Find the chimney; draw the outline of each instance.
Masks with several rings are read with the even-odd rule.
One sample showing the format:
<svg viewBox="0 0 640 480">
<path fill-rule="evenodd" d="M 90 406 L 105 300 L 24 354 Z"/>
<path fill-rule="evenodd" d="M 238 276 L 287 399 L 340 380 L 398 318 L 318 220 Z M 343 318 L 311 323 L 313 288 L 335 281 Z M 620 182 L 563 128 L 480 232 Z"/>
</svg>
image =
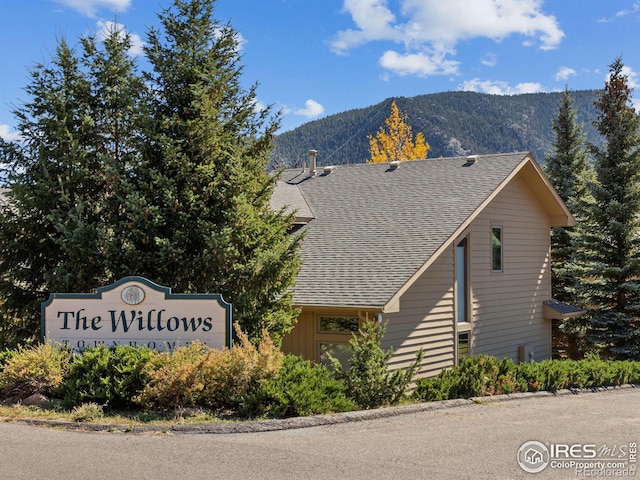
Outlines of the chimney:
<svg viewBox="0 0 640 480">
<path fill-rule="evenodd" d="M 310 149 L 308 152 L 309 156 L 309 177 L 314 176 L 316 173 L 316 162 L 317 150 Z"/>
</svg>

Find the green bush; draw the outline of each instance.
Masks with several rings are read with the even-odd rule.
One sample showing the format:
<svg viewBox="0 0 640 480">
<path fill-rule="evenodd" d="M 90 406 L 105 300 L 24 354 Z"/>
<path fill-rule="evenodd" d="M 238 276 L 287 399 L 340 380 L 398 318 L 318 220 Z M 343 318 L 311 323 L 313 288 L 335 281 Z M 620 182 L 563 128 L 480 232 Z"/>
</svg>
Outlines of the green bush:
<svg viewBox="0 0 640 480">
<path fill-rule="evenodd" d="M 150 360 L 151 353 L 149 349 L 137 346 L 121 345 L 109 348 L 103 345 L 95 347 L 89 347 L 74 356 L 67 374 L 57 391 L 63 398 L 64 404 L 68 407 L 77 406 L 87 403 L 94 403 L 112 408 L 131 408 L 136 405 L 131 400 L 142 391 L 148 379 L 145 367 Z"/>
<path fill-rule="evenodd" d="M 376 322 L 366 321 L 359 331 L 359 335 L 355 335 L 349 342 L 351 353 L 349 360 L 349 367 L 345 369 L 336 358 L 331 358 L 335 378 L 344 383 L 347 396 L 353 400 L 359 407 L 367 409 L 396 404 L 403 399 L 408 388 L 420 367 L 423 355 L 421 350 L 416 354 L 416 358 L 407 368 L 390 371 L 387 364 L 393 353 L 393 349 L 383 350 L 380 345 L 387 327 Z"/>
<path fill-rule="evenodd" d="M 333 378 L 330 372 L 324 365 L 316 364 L 297 356 L 287 355 L 284 359 L 282 366 L 276 377 L 260 382 L 257 387 L 242 398 L 240 414 L 249 417 L 263 417 L 278 418 L 296 416 L 303 416 L 356 410 L 357 405 L 346 396 L 344 386 L 341 382 Z"/>
<path fill-rule="evenodd" d="M 462 360 L 458 367 L 442 371 L 437 377 L 417 380 L 413 398 L 422 401 L 432 401 L 456 398 L 466 398 L 504 393 L 546 391 L 554 391 L 570 388 L 594 388 L 620 385 L 640 382 L 640 362 L 622 361 L 605 361 L 595 357 L 588 357 L 583 360 L 547 360 L 535 363 L 521 363 L 516 365 L 509 359 L 498 360 L 494 357 L 474 356 Z"/>
<path fill-rule="evenodd" d="M 462 359 L 459 366 L 441 372 L 437 377 L 426 379 L 421 379 L 416 382 L 416 389 L 413 394 L 414 398 L 424 401 L 429 401 L 513 393 L 519 391 L 525 391 L 527 387 L 526 383 L 516 375 L 516 367 L 512 360 L 507 358 L 499 360 L 495 357 L 479 355 Z"/>
<path fill-rule="evenodd" d="M 2 369 L 4 365 L 8 362 L 9 358 L 15 354 L 17 350 L 8 349 L 4 349 L 6 350 L 0 351 L 0 370 Z"/>
<path fill-rule="evenodd" d="M 4 353 L 4 364 L 0 370 L 0 392 L 3 397 L 23 399 L 37 393 L 48 395 L 62 382 L 69 366 L 70 358 L 70 352 L 58 346 L 47 344 L 41 344 L 34 347 L 19 347 L 16 351 Z"/>
</svg>

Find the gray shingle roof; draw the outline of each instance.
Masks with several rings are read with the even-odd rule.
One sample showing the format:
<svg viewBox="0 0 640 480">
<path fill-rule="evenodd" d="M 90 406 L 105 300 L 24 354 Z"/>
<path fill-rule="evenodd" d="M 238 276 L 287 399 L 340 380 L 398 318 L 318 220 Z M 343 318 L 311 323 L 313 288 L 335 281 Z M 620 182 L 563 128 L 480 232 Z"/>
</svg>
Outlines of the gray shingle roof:
<svg viewBox="0 0 640 480">
<path fill-rule="evenodd" d="M 582 309 L 560 301 L 554 299 L 550 299 L 543 302 L 544 306 L 549 308 L 554 313 L 548 313 L 548 315 L 555 319 L 561 319 L 578 316 L 585 314 L 586 310 Z"/>
<path fill-rule="evenodd" d="M 492 193 L 502 186 L 512 173 L 531 159 L 527 152 L 479 156 L 475 164 L 468 166 L 467 157 L 444 158 L 405 162 L 394 170 L 387 164 L 362 164 L 339 166 L 332 172 L 309 178 L 299 169 L 285 170 L 276 189 L 278 196 L 287 190 L 301 193 L 315 218 L 305 227 L 306 235 L 302 249 L 303 264 L 294 289 L 294 300 L 296 305 L 375 307 L 384 307 L 442 245 L 448 241 Z M 289 205 L 295 206 L 296 198 Z"/>
<path fill-rule="evenodd" d="M 295 212 L 295 217 L 294 221 L 297 223 L 305 223 L 314 218 L 313 214 L 300 190 L 298 186 L 294 184 L 290 184 L 279 180 L 270 200 L 270 205 L 273 210 L 278 211 L 284 208 L 286 213 L 290 213 Z"/>
</svg>

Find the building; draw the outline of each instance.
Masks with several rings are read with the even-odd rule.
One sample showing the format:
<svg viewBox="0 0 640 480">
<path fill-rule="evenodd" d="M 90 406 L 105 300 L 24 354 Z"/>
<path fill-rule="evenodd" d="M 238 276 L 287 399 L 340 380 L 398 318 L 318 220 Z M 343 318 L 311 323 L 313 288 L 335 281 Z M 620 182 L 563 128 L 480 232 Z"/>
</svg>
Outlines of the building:
<svg viewBox="0 0 640 480">
<path fill-rule="evenodd" d="M 345 358 L 348 341 L 364 319 L 383 321 L 387 326 L 382 348 L 394 348 L 390 368 L 401 368 L 412 362 L 418 349 L 425 351 L 420 376 L 430 376 L 456 364 L 462 355 L 484 354 L 524 361 L 551 358 L 551 321 L 578 313 L 551 299 L 550 227 L 575 225 L 573 217 L 529 152 L 435 159 L 385 164 L 359 164 L 330 167 L 315 167 L 315 152 L 311 151 L 309 167 L 283 171 L 272 199 L 272 207 L 295 210 L 296 230 L 306 232 L 302 250 L 303 264 L 294 288 L 294 304 L 302 310 L 295 328 L 283 341 L 283 350 L 317 361 L 324 361 L 328 352 L 338 358 Z"/>
</svg>

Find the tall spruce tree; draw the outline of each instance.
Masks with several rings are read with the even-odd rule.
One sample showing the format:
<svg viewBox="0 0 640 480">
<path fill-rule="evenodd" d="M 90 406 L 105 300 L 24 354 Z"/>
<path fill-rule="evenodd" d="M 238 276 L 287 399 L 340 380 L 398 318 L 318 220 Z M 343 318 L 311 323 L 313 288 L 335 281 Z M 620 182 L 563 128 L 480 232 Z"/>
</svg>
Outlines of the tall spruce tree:
<svg viewBox="0 0 640 480">
<path fill-rule="evenodd" d="M 553 127 L 554 136 L 553 151 L 548 157 L 544 166 L 545 172 L 561 197 L 577 220 L 584 218 L 588 200 L 588 165 L 582 128 L 576 121 L 576 113 L 570 91 L 566 88 L 560 101 L 557 115 L 553 119 Z M 572 268 L 576 253 L 576 232 L 575 228 L 553 227 L 551 239 L 553 286 L 553 297 L 564 302 L 574 302 L 575 273 Z"/>
<path fill-rule="evenodd" d="M 146 78 L 151 90 L 148 122 L 140 162 L 126 187 L 127 194 L 120 203 L 124 206 L 123 223 L 117 226 L 123 249 L 114 269 L 147 276 L 180 292 L 218 292 L 233 305 L 235 319 L 251 339 L 257 339 L 265 328 L 276 342 L 293 326 L 298 313 L 292 309 L 289 289 L 299 268 L 299 237 L 290 238 L 287 233 L 293 218 L 271 210 L 270 201 L 276 179 L 267 173 L 267 164 L 279 118 L 272 117 L 269 109 L 257 110 L 256 86 L 244 90 L 241 84 L 242 69 L 238 34 L 228 25 L 213 19 L 215 0 L 175 0 L 172 7 L 159 14 L 162 30 L 150 29 L 145 51 L 153 70 Z"/>
<path fill-rule="evenodd" d="M 103 43 L 91 37 L 82 38 L 80 57 L 62 40 L 50 66 L 36 65 L 27 92 L 32 100 L 16 111 L 22 142 L 0 142 L 0 157 L 8 163 L 9 206 L 0 208 L 0 346 L 33 340 L 39 337 L 39 305 L 52 292 L 87 292 L 128 275 L 141 275 L 180 292 L 218 292 L 234 305 L 234 318 L 253 339 L 267 328 L 276 341 L 293 326 L 296 316 L 289 291 L 299 267 L 299 237 L 288 237 L 292 217 L 270 210 L 269 201 L 277 178 L 267 174 L 266 166 L 278 120 L 268 109 L 257 111 L 256 88 L 242 89 L 238 38 L 233 29 L 212 19 L 214 0 L 174 1 L 173 7 L 159 14 L 162 30 L 150 30 L 146 53 L 154 71 L 142 75 L 128 52 L 132 43 L 125 32 L 113 30 Z"/>
<path fill-rule="evenodd" d="M 578 294 L 578 280 L 581 272 L 579 258 L 579 245 L 582 227 L 590 197 L 587 183 L 592 182 L 582 128 L 577 122 L 573 99 L 569 90 L 565 89 L 560 101 L 557 114 L 553 119 L 554 149 L 545 162 L 544 170 L 559 194 L 577 220 L 577 227 L 553 227 L 551 235 L 552 294 L 555 299 L 569 303 L 581 303 Z M 560 322 L 554 322 L 553 335 L 554 346 L 563 350 L 571 357 L 580 357 L 584 349 L 585 330 L 583 321 L 579 318 L 567 318 Z"/>
<path fill-rule="evenodd" d="M 609 77 L 595 104 L 599 112 L 595 126 L 606 142 L 602 147 L 590 145 L 590 150 L 593 156 L 596 180 L 591 189 L 594 201 L 588 210 L 583 246 L 587 270 L 583 286 L 590 301 L 589 328 L 588 339 L 605 354 L 621 358 L 640 358 L 640 323 L 638 317 L 640 313 L 640 264 L 638 243 L 640 230 L 640 121 L 631 103 L 631 90 L 622 59 L 617 57 L 610 67 Z"/>
<path fill-rule="evenodd" d="M 106 281 L 99 236 L 106 180 L 103 165 L 103 157 L 109 155 L 111 141 L 99 135 L 96 119 L 99 115 L 94 99 L 99 80 L 86 66 L 91 63 L 96 52 L 87 50 L 80 58 L 65 40 L 60 40 L 50 65 L 38 64 L 32 70 L 31 83 L 25 88 L 32 100 L 14 111 L 22 141 L 2 145 L 3 155 L 7 160 L 9 205 L 0 210 L 0 342 L 7 344 L 37 339 L 39 335 L 40 303 L 53 291 L 81 292 L 90 290 Z M 122 47 L 128 44 L 125 36 Z"/>
</svg>

